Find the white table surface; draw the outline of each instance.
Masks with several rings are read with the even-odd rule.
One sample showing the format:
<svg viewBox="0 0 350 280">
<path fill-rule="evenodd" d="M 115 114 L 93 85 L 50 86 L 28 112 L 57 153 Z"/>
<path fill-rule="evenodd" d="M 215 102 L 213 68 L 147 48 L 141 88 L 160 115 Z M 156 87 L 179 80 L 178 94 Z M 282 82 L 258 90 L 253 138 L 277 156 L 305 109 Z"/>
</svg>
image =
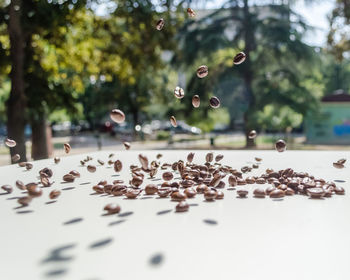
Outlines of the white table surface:
<svg viewBox="0 0 350 280">
<path fill-rule="evenodd" d="M 87 155 L 62 157 L 58 165 L 53 164 L 53 159 L 34 162 L 34 168 L 29 172 L 15 165 L 0 168 L 1 185 L 10 184 L 15 188 L 12 194 L 0 195 L 0 279 L 63 279 L 86 280 L 119 279 L 185 279 L 303 280 L 341 280 L 350 279 L 350 195 L 348 186 L 350 181 L 349 167 L 341 170 L 332 167 L 332 162 L 342 158 L 350 159 L 350 152 L 323 152 L 289 151 L 282 153 L 271 151 L 220 151 L 226 155 L 222 162 L 236 168 L 253 162 L 255 155 L 263 158 L 260 168 L 248 174 L 259 175 L 268 167 L 279 169 L 290 167 L 297 171 L 305 171 L 328 180 L 334 180 L 346 189 L 346 194 L 318 200 L 299 195 L 287 197 L 280 201 L 253 198 L 251 190 L 247 199 L 237 199 L 236 191 L 224 189 L 225 200 L 205 203 L 201 194 L 187 202 L 195 204 L 187 213 L 174 213 L 176 203 L 166 199 L 159 199 L 155 196 L 147 199 L 128 200 L 122 197 L 94 195 L 91 187 L 103 178 L 109 181 L 119 178 L 129 181 L 129 164 L 138 164 L 138 151 L 116 151 L 115 159 L 120 159 L 124 166 L 120 176 L 115 176 L 114 169 L 96 164 L 97 159 L 108 161 L 109 152 L 89 153 L 97 167 L 97 173 L 90 173 L 78 163 Z M 55 183 L 52 187 L 43 189 L 43 195 L 33 200 L 30 206 L 17 209 L 17 197 L 24 194 L 14 185 L 17 179 L 27 183 L 37 180 L 38 170 L 46 166 L 53 169 Z M 161 161 L 172 162 L 186 157 L 188 151 L 160 151 L 164 155 Z M 117 202 L 122 208 L 121 215 L 103 216 L 103 207 L 109 202 Z M 83 175 L 73 183 L 61 184 L 62 176 L 75 168 Z M 62 193 L 55 203 L 47 204 L 49 192 L 54 188 L 61 189 Z M 203 164 L 206 151 L 196 151 L 194 162 Z M 159 151 L 142 152 L 152 160 Z M 248 189 L 253 190 L 254 186 L 248 185 Z"/>
</svg>

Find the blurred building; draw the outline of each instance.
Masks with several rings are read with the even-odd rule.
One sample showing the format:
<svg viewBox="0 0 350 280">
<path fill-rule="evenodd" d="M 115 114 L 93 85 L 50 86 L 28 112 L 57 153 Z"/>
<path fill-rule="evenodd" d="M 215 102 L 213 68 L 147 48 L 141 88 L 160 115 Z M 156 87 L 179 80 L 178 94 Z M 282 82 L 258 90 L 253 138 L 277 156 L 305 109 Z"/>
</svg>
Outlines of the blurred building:
<svg viewBox="0 0 350 280">
<path fill-rule="evenodd" d="M 319 144 L 350 144 L 350 95 L 342 90 L 336 90 L 333 94 L 325 96 L 321 101 L 320 109 L 317 113 L 313 113 L 308 115 L 305 121 L 305 128 L 307 140 L 308 143 Z"/>
</svg>

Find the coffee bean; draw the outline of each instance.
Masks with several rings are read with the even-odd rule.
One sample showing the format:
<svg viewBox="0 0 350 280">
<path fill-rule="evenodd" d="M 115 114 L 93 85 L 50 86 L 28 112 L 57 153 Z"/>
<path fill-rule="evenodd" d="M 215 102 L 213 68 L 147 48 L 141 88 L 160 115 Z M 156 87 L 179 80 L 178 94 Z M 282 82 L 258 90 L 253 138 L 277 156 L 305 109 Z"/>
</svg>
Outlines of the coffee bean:
<svg viewBox="0 0 350 280">
<path fill-rule="evenodd" d="M 16 141 L 13 140 L 9 138 L 7 138 L 6 137 L 5 144 L 7 147 L 12 148 L 16 146 Z"/>
<path fill-rule="evenodd" d="M 171 189 L 169 188 L 160 188 L 157 193 L 159 197 L 164 198 L 170 195 L 171 191 Z"/>
<path fill-rule="evenodd" d="M 205 65 L 201 65 L 203 66 L 199 66 L 197 70 L 197 75 L 199 78 L 203 78 L 207 76 L 208 74 L 208 67 Z"/>
<path fill-rule="evenodd" d="M 253 193 L 255 197 L 260 198 L 264 198 L 265 196 L 265 190 L 260 188 L 256 188 Z"/>
<path fill-rule="evenodd" d="M 183 89 L 181 87 L 177 86 L 174 91 L 174 96 L 179 99 L 182 99 L 183 98 L 185 94 Z"/>
<path fill-rule="evenodd" d="M 66 154 L 67 154 L 71 151 L 71 147 L 69 143 L 64 143 L 64 149 Z"/>
<path fill-rule="evenodd" d="M 241 52 L 237 54 L 236 55 L 233 60 L 234 64 L 237 65 L 238 65 L 244 62 L 246 58 L 246 54 L 243 52 Z"/>
<path fill-rule="evenodd" d="M 273 191 L 269 193 L 270 198 L 281 198 L 285 196 L 285 195 L 284 191 L 283 191 L 279 189 L 277 189 L 273 190 Z"/>
<path fill-rule="evenodd" d="M 96 166 L 92 165 L 88 165 L 87 168 L 88 171 L 92 173 L 94 173 L 96 170 Z"/>
<path fill-rule="evenodd" d="M 345 192 L 344 188 L 342 187 L 337 186 L 336 188 L 335 186 L 334 192 L 339 195 L 343 195 Z"/>
<path fill-rule="evenodd" d="M 284 152 L 286 149 L 286 142 L 283 140 L 278 140 L 275 144 L 275 149 L 279 152 Z"/>
<path fill-rule="evenodd" d="M 113 214 L 117 214 L 121 211 L 121 207 L 118 205 L 114 203 L 110 203 L 108 204 L 104 207 L 105 212 L 106 211 L 108 212 L 106 213 L 110 215 Z"/>
<path fill-rule="evenodd" d="M 193 9 L 189 8 L 187 8 L 187 12 L 189 17 L 195 17 L 196 15 L 196 14 Z"/>
<path fill-rule="evenodd" d="M 180 201 L 176 206 L 176 212 L 184 212 L 188 211 L 189 207 L 189 205 L 184 201 Z"/>
<path fill-rule="evenodd" d="M 20 156 L 19 154 L 14 154 L 16 155 L 12 156 L 11 160 L 12 158 L 12 162 L 16 163 L 17 162 L 19 161 L 21 157 Z"/>
<path fill-rule="evenodd" d="M 49 178 L 47 177 L 41 177 L 40 180 L 43 186 L 45 187 L 49 187 L 55 182 L 51 182 Z"/>
<path fill-rule="evenodd" d="M 54 159 L 54 163 L 57 164 L 60 162 L 60 158 L 59 157 L 55 157 Z"/>
<path fill-rule="evenodd" d="M 10 185 L 4 185 L 0 187 L 2 188 L 2 189 L 9 194 L 12 193 L 13 189 Z"/>
<path fill-rule="evenodd" d="M 71 174 L 65 174 L 63 177 L 63 181 L 68 182 L 74 182 L 74 181 L 76 177 Z"/>
<path fill-rule="evenodd" d="M 215 199 L 223 199 L 224 197 L 224 193 L 221 191 L 217 191 L 217 193 Z"/>
<path fill-rule="evenodd" d="M 220 107 L 220 100 L 216 97 L 214 96 L 210 98 L 209 103 L 212 108 L 216 108 L 215 109 Z"/>
<path fill-rule="evenodd" d="M 265 191 L 267 195 L 270 195 L 271 192 L 275 190 L 276 190 L 275 186 L 270 186 L 268 187 L 267 187 Z"/>
<path fill-rule="evenodd" d="M 198 108 L 200 105 L 200 97 L 198 95 L 194 95 L 192 98 L 192 104 L 194 108 Z"/>
<path fill-rule="evenodd" d="M 256 157 L 255 156 L 255 160 L 258 162 L 261 162 L 262 160 L 262 158 Z"/>
<path fill-rule="evenodd" d="M 237 185 L 246 185 L 247 184 L 245 179 L 239 178 L 237 178 Z"/>
<path fill-rule="evenodd" d="M 33 164 L 27 162 L 25 165 L 26 169 L 27 170 L 31 170 L 33 168 Z"/>
<path fill-rule="evenodd" d="M 115 172 L 120 172 L 122 169 L 122 162 L 120 160 L 116 160 L 114 163 L 114 168 Z"/>
<path fill-rule="evenodd" d="M 121 110 L 117 109 L 113 109 L 110 113 L 110 118 L 115 122 L 119 124 L 123 123 L 125 120 L 125 115 Z"/>
<path fill-rule="evenodd" d="M 128 142 L 123 142 L 123 144 L 126 150 L 129 150 L 131 146 L 132 145 Z"/>
<path fill-rule="evenodd" d="M 171 194 L 171 199 L 174 201 L 181 201 L 186 199 L 187 198 L 185 194 L 178 191 L 176 191 Z"/>
<path fill-rule="evenodd" d="M 55 199 L 59 197 L 61 193 L 61 191 L 56 189 L 57 190 L 52 190 L 49 195 L 50 200 L 51 199 Z"/>
<path fill-rule="evenodd" d="M 212 162 L 213 160 L 213 153 L 211 152 L 209 153 L 207 153 L 206 156 L 206 162 Z"/>
<path fill-rule="evenodd" d="M 23 182 L 19 180 L 16 181 L 16 186 L 21 190 L 25 190 L 26 188 L 25 184 Z"/>
<path fill-rule="evenodd" d="M 237 195 L 238 193 L 239 197 L 244 198 L 247 196 L 248 192 L 247 190 L 239 189 L 241 190 L 237 190 Z"/>
<path fill-rule="evenodd" d="M 121 196 L 125 194 L 127 190 L 127 187 L 124 185 L 114 185 L 112 188 L 111 193 L 112 195 L 117 196 Z"/>
<path fill-rule="evenodd" d="M 257 178 L 255 182 L 257 183 L 255 184 L 265 184 L 266 182 L 266 180 L 265 179 L 260 177 L 261 178 Z"/>
<path fill-rule="evenodd" d="M 156 158 L 159 159 L 164 155 L 161 154 L 157 154 Z"/>
<path fill-rule="evenodd" d="M 131 185 L 137 187 L 139 187 L 143 182 L 143 178 L 139 176 L 134 175 L 131 181 L 130 182 Z"/>
<path fill-rule="evenodd" d="M 184 191 L 184 195 L 185 194 L 187 198 L 191 198 L 195 197 L 196 193 L 197 194 L 196 190 L 192 187 L 188 187 L 190 188 L 186 188 Z"/>
<path fill-rule="evenodd" d="M 285 195 L 286 195 L 290 196 L 295 194 L 295 191 L 291 188 L 287 187 L 287 189 L 285 191 Z"/>
<path fill-rule="evenodd" d="M 28 162 L 22 162 L 18 163 L 19 167 L 25 167 L 27 163 Z"/>
<path fill-rule="evenodd" d="M 177 122 L 175 117 L 173 116 L 171 116 L 170 119 L 171 124 L 173 127 L 177 127 Z"/>
<path fill-rule="evenodd" d="M 322 188 L 316 187 L 312 188 L 308 188 L 307 190 L 308 195 L 309 194 L 311 198 L 322 198 L 324 196 L 325 192 Z"/>
<path fill-rule="evenodd" d="M 251 130 L 248 135 L 249 139 L 252 139 L 256 138 L 257 134 L 258 133 L 254 130 Z"/>
<path fill-rule="evenodd" d="M 130 199 L 134 199 L 138 197 L 137 196 L 142 192 L 142 190 L 134 189 L 128 189 L 125 194 L 126 197 Z"/>
<path fill-rule="evenodd" d="M 255 184 L 255 179 L 252 177 L 247 177 L 245 180 L 247 184 Z"/>
<path fill-rule="evenodd" d="M 42 189 L 35 183 L 30 183 L 26 185 L 27 190 L 29 195 L 33 197 L 38 197 L 42 195 Z"/>
<path fill-rule="evenodd" d="M 220 154 L 215 157 L 215 161 L 217 162 L 221 161 L 224 157 L 224 155 Z"/>
<path fill-rule="evenodd" d="M 187 162 L 192 163 L 195 153 L 192 152 L 188 154 L 187 157 Z"/>
<path fill-rule="evenodd" d="M 165 22 L 163 18 L 162 18 L 158 20 L 156 24 L 156 29 L 159 31 L 163 29 Z"/>
<path fill-rule="evenodd" d="M 139 154 L 139 156 L 138 157 L 143 169 L 145 170 L 148 169 L 149 162 L 147 156 L 143 155 L 144 154 Z"/>
<path fill-rule="evenodd" d="M 209 190 L 208 189 L 207 185 L 203 184 L 201 184 L 197 186 L 196 189 L 197 193 L 201 193 L 202 195 L 205 191 Z"/>
<path fill-rule="evenodd" d="M 72 175 L 76 178 L 80 178 L 80 173 L 78 171 L 74 170 L 73 170 L 68 173 Z"/>
<path fill-rule="evenodd" d="M 216 199 L 217 192 L 212 189 L 209 189 L 204 192 L 204 197 L 206 201 L 214 201 L 215 197 Z"/>
<path fill-rule="evenodd" d="M 162 174 L 162 178 L 166 181 L 169 181 L 173 179 L 173 175 L 172 172 L 165 172 Z"/>
<path fill-rule="evenodd" d="M 237 178 L 235 176 L 231 175 L 230 175 L 228 179 L 228 181 L 231 187 L 232 186 L 233 187 L 237 185 Z"/>
<path fill-rule="evenodd" d="M 104 192 L 108 194 L 112 194 L 112 189 L 114 186 L 115 185 L 107 184 L 105 185 L 104 186 Z"/>
<path fill-rule="evenodd" d="M 100 165 L 104 165 L 105 163 L 105 162 L 99 159 L 97 161 Z"/>
<path fill-rule="evenodd" d="M 32 197 L 28 196 L 24 197 L 22 197 L 17 200 L 17 202 L 23 206 L 28 206 L 32 200 Z"/>
<path fill-rule="evenodd" d="M 158 187 L 156 185 L 152 184 L 148 184 L 145 188 L 145 193 L 148 195 L 153 195 L 157 193 L 158 191 Z"/>
<path fill-rule="evenodd" d="M 104 186 L 102 185 L 96 185 L 91 188 L 97 193 L 104 193 Z"/>
<path fill-rule="evenodd" d="M 340 159 L 336 162 L 339 164 L 340 164 L 344 165 L 346 161 L 346 159 Z"/>
<path fill-rule="evenodd" d="M 345 167 L 343 164 L 336 162 L 334 162 L 333 164 L 333 168 L 334 167 L 338 169 L 341 169 Z"/>
</svg>

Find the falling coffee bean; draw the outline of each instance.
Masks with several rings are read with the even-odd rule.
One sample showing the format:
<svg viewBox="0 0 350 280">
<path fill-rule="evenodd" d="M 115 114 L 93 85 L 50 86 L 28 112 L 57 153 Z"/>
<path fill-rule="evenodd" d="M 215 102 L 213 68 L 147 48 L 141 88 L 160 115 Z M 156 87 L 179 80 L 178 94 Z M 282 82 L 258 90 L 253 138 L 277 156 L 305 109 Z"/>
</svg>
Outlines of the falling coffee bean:
<svg viewBox="0 0 350 280">
<path fill-rule="evenodd" d="M 205 65 L 201 65 L 203 66 L 199 66 L 197 70 L 197 75 L 199 78 L 203 78 L 207 76 L 208 74 L 208 67 Z"/>
<path fill-rule="evenodd" d="M 345 164 L 346 160 L 347 159 L 340 159 L 336 162 L 339 164 L 343 164 L 341 165 Z"/>
<path fill-rule="evenodd" d="M 104 193 L 104 186 L 102 185 L 96 185 L 91 188 L 97 193 L 101 193 L 99 194 Z"/>
<path fill-rule="evenodd" d="M 175 117 L 173 116 L 171 116 L 170 120 L 171 124 L 173 127 L 177 127 L 177 122 Z"/>
<path fill-rule="evenodd" d="M 278 140 L 275 144 L 275 149 L 279 152 L 284 152 L 286 149 L 286 143 L 285 141 L 280 139 L 281 140 Z"/>
<path fill-rule="evenodd" d="M 215 109 L 220 107 L 220 100 L 216 97 L 214 96 L 210 98 L 209 103 L 212 108 L 216 108 Z"/>
<path fill-rule="evenodd" d="M 238 65 L 244 62 L 246 58 L 246 54 L 243 52 L 238 53 L 236 56 L 235 56 L 233 61 L 235 65 Z"/>
<path fill-rule="evenodd" d="M 252 139 L 256 138 L 257 134 L 258 133 L 254 130 L 253 130 L 251 131 L 250 131 L 248 135 L 249 139 Z"/>
<path fill-rule="evenodd" d="M 189 207 L 189 205 L 185 202 L 187 201 L 180 201 L 176 206 L 176 212 L 184 212 L 188 211 Z"/>
<path fill-rule="evenodd" d="M 334 167 L 338 169 L 343 169 L 345 167 L 342 163 L 336 162 L 333 163 L 333 167 Z"/>
<path fill-rule="evenodd" d="M 187 155 L 187 162 L 192 163 L 195 153 L 191 152 Z"/>
<path fill-rule="evenodd" d="M 0 187 L 2 188 L 2 189 L 9 194 L 12 193 L 13 189 L 10 185 L 4 185 Z"/>
<path fill-rule="evenodd" d="M 193 187 L 189 187 L 184 190 L 184 194 L 185 194 L 187 198 L 191 198 L 195 197 L 197 193 L 195 189 Z"/>
<path fill-rule="evenodd" d="M 55 157 L 54 159 L 54 163 L 57 164 L 60 162 L 60 158 L 59 157 Z"/>
<path fill-rule="evenodd" d="M 31 170 L 33 168 L 33 164 L 26 162 L 28 163 L 25 163 L 26 170 Z"/>
<path fill-rule="evenodd" d="M 12 156 L 11 160 L 12 158 L 12 162 L 16 163 L 17 162 L 19 161 L 21 157 L 20 156 L 19 154 L 14 154 L 16 155 Z"/>
<path fill-rule="evenodd" d="M 27 189 L 29 195 L 33 197 L 38 197 L 42 195 L 42 189 L 35 183 L 30 183 L 26 185 Z"/>
<path fill-rule="evenodd" d="M 66 154 L 67 154 L 71 151 L 71 147 L 69 143 L 64 143 L 64 149 Z"/>
<path fill-rule="evenodd" d="M 163 18 L 162 18 L 158 20 L 156 24 L 156 29 L 159 31 L 163 29 L 165 22 Z"/>
<path fill-rule="evenodd" d="M 52 190 L 49 195 L 49 198 L 53 200 L 54 199 L 58 198 L 60 196 L 61 192 L 62 191 L 55 189 L 57 190 Z"/>
<path fill-rule="evenodd" d="M 92 165 L 88 165 L 87 168 L 88 171 L 92 173 L 94 173 L 96 170 L 96 166 Z"/>
<path fill-rule="evenodd" d="M 12 148 L 16 146 L 16 141 L 15 141 L 11 139 L 7 138 L 5 141 L 5 145 L 10 148 Z"/>
<path fill-rule="evenodd" d="M 192 98 L 192 103 L 193 107 L 198 108 L 200 105 L 200 97 L 198 95 L 194 95 Z"/>
<path fill-rule="evenodd" d="M 28 196 L 24 197 L 22 197 L 17 200 L 17 202 L 23 206 L 28 206 L 32 200 L 32 197 Z"/>
<path fill-rule="evenodd" d="M 122 169 L 122 162 L 120 160 L 116 160 L 114 163 L 114 168 L 115 172 L 120 172 Z"/>
<path fill-rule="evenodd" d="M 183 89 L 181 87 L 177 86 L 174 91 L 174 96 L 179 99 L 182 99 L 183 98 L 185 94 Z"/>
<path fill-rule="evenodd" d="M 26 188 L 25 184 L 23 182 L 19 180 L 16 181 L 16 186 L 21 190 L 25 190 Z"/>
<path fill-rule="evenodd" d="M 125 115 L 121 110 L 117 109 L 113 109 L 110 113 L 110 118 L 115 122 L 119 124 L 123 123 L 125 120 Z"/>
<path fill-rule="evenodd" d="M 146 156 L 143 154 L 139 154 L 139 156 L 138 157 L 143 169 L 146 170 L 147 170 L 149 166 L 149 162 L 147 156 Z"/>
<path fill-rule="evenodd" d="M 74 175 L 70 174 L 65 174 L 63 177 L 63 181 L 66 182 L 74 182 L 74 181 L 76 177 Z"/>
<path fill-rule="evenodd" d="M 130 199 L 134 199 L 138 197 L 137 196 L 142 192 L 142 190 L 134 189 L 130 189 L 126 191 L 125 196 Z"/>
<path fill-rule="evenodd" d="M 148 184 L 145 188 L 145 193 L 148 195 L 153 195 L 157 193 L 158 191 L 158 187 L 156 185 L 152 184 Z"/>
<path fill-rule="evenodd" d="M 72 175 L 76 178 L 80 178 L 80 173 L 78 171 L 74 170 L 73 170 L 68 173 Z"/>
<path fill-rule="evenodd" d="M 128 142 L 124 142 L 123 144 L 126 150 L 129 150 L 131 146 L 132 145 Z"/>
<path fill-rule="evenodd" d="M 196 15 L 196 14 L 193 9 L 189 8 L 187 8 L 187 12 L 189 17 L 195 17 Z"/>
<path fill-rule="evenodd" d="M 113 214 L 117 214 L 121 211 L 121 207 L 118 205 L 114 203 L 110 203 L 108 204 L 104 207 L 105 212 L 106 211 L 108 212 L 106 213 L 110 215 Z"/>
<path fill-rule="evenodd" d="M 224 155 L 222 154 L 220 154 L 215 157 L 215 161 L 217 162 L 221 161 L 224 157 Z"/>
</svg>

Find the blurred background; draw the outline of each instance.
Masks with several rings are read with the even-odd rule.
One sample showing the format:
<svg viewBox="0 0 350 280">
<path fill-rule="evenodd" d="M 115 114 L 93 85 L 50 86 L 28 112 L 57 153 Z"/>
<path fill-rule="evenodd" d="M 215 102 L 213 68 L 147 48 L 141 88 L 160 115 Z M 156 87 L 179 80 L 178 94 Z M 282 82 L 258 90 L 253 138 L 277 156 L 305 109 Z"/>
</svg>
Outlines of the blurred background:
<svg viewBox="0 0 350 280">
<path fill-rule="evenodd" d="M 73 153 L 83 153 L 99 149 L 122 150 L 124 141 L 131 142 L 131 149 L 273 149 L 276 139 L 285 139 L 289 149 L 350 149 L 350 64 L 349 60 L 350 40 L 350 5 L 348 0 L 215 0 L 180 1 L 166 0 L 0 0 L 0 165 L 10 164 L 12 155 L 19 153 L 22 161 L 64 155 L 63 143 L 70 142 Z M 126 115 L 126 120 L 121 126 L 111 121 L 109 111 L 115 108 L 121 109 Z M 199 65 L 209 66 L 209 75 L 201 80 L 195 75 Z M 248 57 L 242 65 L 233 65 L 233 57 L 242 50 Z M 221 99 L 221 107 L 213 110 L 207 102 L 212 95 Z M 186 90 L 184 99 L 175 99 L 173 92 L 177 85 Z M 3 143 L 7 136 L 18 143 L 11 151 Z M 192 107 L 191 100 L 196 93 L 201 97 L 200 108 Z M 178 128 L 172 128 L 169 121 L 171 115 L 177 116 Z M 154 26 L 161 17 L 166 23 L 160 32 Z M 253 128 L 259 133 L 254 141 L 246 136 Z M 186 13 L 189 6 L 197 13 L 193 19 Z"/>
</svg>

